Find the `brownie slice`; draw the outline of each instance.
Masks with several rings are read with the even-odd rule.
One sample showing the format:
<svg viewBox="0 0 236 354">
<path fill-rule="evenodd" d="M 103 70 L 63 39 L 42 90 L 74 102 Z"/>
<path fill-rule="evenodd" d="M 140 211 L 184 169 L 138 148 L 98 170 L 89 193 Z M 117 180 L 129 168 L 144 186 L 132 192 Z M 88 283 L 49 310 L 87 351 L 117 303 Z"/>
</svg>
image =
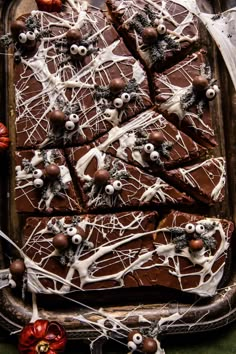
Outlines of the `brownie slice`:
<svg viewBox="0 0 236 354">
<path fill-rule="evenodd" d="M 224 158 L 220 157 L 218 158 L 212 158 L 197 164 L 190 166 L 173 170 L 165 172 L 169 179 L 173 184 L 178 186 L 198 200 L 211 205 L 215 203 L 220 202 L 224 199 L 225 193 L 225 185 L 226 179 L 225 162 Z"/>
<path fill-rule="evenodd" d="M 198 39 L 198 19 L 184 7 L 170 0 L 158 0 L 154 1 L 138 0 L 106 0 L 110 16 L 120 32 L 125 39 L 132 51 L 140 58 L 147 68 L 159 72 L 181 60 L 191 49 Z"/>
<path fill-rule="evenodd" d="M 158 227 L 154 244 L 156 248 L 156 252 L 153 257 L 153 261 L 156 265 L 156 270 L 154 280 L 158 279 L 159 284 L 191 293 L 195 293 L 203 297 L 212 296 L 216 293 L 216 289 L 222 278 L 224 273 L 224 268 L 227 257 L 227 253 L 230 243 L 230 239 L 234 228 L 233 223 L 227 220 L 188 214 L 174 211 L 161 221 Z M 150 282 L 150 278 L 146 281 Z"/>
<path fill-rule="evenodd" d="M 35 51 L 24 51 L 20 60 L 15 66 L 14 75 L 16 103 L 16 129 L 17 147 L 55 147 L 67 145 L 77 145 L 93 140 L 111 128 L 141 112 L 152 105 L 146 75 L 138 61 L 133 58 L 115 30 L 99 10 L 90 7 L 80 13 L 51 14 L 35 11 L 26 19 L 26 23 L 33 18 L 36 24 L 37 37 Z M 80 53 L 74 54 L 74 50 Z"/>
<path fill-rule="evenodd" d="M 156 228 L 157 214 L 153 212 L 130 212 L 102 215 L 85 215 L 73 217 L 33 218 L 28 218 L 24 229 L 25 245 L 22 250 L 27 257 L 26 266 L 31 269 L 27 281 L 28 288 L 36 292 L 48 294 L 62 294 L 72 292 L 76 290 L 99 290 L 161 285 L 169 288 L 173 288 L 205 297 L 214 295 L 223 275 L 231 235 L 233 231 L 233 224 L 225 220 L 175 212 L 170 213 Z"/>
<path fill-rule="evenodd" d="M 189 204 L 193 202 L 185 193 L 181 193 L 176 189 L 158 177 L 154 177 L 142 171 L 138 168 L 130 165 L 105 153 L 100 151 L 97 147 L 89 146 L 85 146 L 78 148 L 68 148 L 66 152 L 74 170 L 78 184 L 86 210 L 91 210 L 101 209 L 145 206 L 158 206 Z"/>
<path fill-rule="evenodd" d="M 102 137 L 96 144 L 99 150 L 106 152 L 133 165 L 144 168 L 145 170 L 155 174 L 162 169 L 169 169 L 194 160 L 205 154 L 206 149 L 199 145 L 169 122 L 160 114 L 152 110 L 147 110 L 119 127 L 115 127 L 109 131 L 109 133 Z"/>
<path fill-rule="evenodd" d="M 157 222 L 157 212 L 132 212 L 103 215 L 84 215 L 73 217 L 27 218 L 24 230 L 25 245 L 22 249 L 26 256 L 41 267 L 33 271 L 28 281 L 29 290 L 33 284 L 35 292 L 50 294 L 53 288 L 54 293 L 67 293 L 76 289 L 87 290 L 94 289 L 98 290 L 125 287 L 138 287 L 140 283 L 139 276 L 133 276 L 135 269 L 141 268 L 144 263 L 152 257 L 149 250 L 152 246 L 153 235 Z M 60 283 L 54 276 L 58 274 L 61 278 Z M 32 281 L 33 277 L 37 281 Z"/>
<path fill-rule="evenodd" d="M 214 132 L 212 120 L 209 109 L 209 102 L 214 99 L 219 90 L 213 77 L 212 79 L 211 69 L 206 60 L 206 52 L 202 50 L 187 57 L 182 61 L 171 68 L 165 71 L 161 74 L 155 74 L 154 81 L 156 92 L 156 102 L 158 106 L 158 110 L 164 114 L 167 119 L 174 123 L 179 129 L 185 132 L 199 143 L 207 147 L 213 147 L 217 145 Z"/>
<path fill-rule="evenodd" d="M 19 212 L 44 212 L 48 213 L 57 212 L 64 212 L 75 211 L 79 209 L 79 205 L 72 181 L 71 176 L 62 151 L 57 149 L 52 150 L 31 150 L 16 152 L 16 177 L 15 196 L 16 210 Z"/>
</svg>

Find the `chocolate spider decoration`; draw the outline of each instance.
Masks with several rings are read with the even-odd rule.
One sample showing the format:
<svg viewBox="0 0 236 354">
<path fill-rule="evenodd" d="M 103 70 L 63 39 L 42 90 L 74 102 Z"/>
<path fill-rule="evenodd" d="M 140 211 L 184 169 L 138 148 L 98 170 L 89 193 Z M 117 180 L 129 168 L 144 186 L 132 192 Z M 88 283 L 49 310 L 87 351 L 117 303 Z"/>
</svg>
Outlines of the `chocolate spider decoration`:
<svg viewBox="0 0 236 354">
<path fill-rule="evenodd" d="M 143 43 L 141 47 L 141 50 L 148 52 L 150 56 L 152 63 L 160 62 L 165 61 L 166 51 L 170 49 L 176 51 L 180 50 L 180 44 L 169 35 L 163 19 L 161 13 L 154 13 L 149 5 L 144 5 L 144 13 L 138 13 L 130 20 L 128 24 L 130 28 L 135 30 L 142 38 Z"/>
<path fill-rule="evenodd" d="M 164 137 L 161 131 L 153 131 L 148 134 L 144 132 L 140 131 L 137 132 L 137 137 L 134 148 L 135 149 L 140 151 L 144 160 L 151 164 L 155 163 L 156 164 L 161 167 L 165 164 L 161 161 L 161 157 L 168 159 L 170 158 L 170 150 L 172 149 L 173 143 L 169 141 L 165 141 Z"/>
<path fill-rule="evenodd" d="M 95 88 L 95 100 L 102 102 L 102 109 L 105 113 L 107 109 L 123 109 L 131 102 L 135 101 L 139 99 L 138 94 L 138 85 L 135 79 L 132 79 L 127 82 L 122 78 L 117 77 L 111 80 L 109 86 L 101 86 L 97 85 Z"/>
<path fill-rule="evenodd" d="M 144 331 L 142 330 L 133 330 L 129 332 L 128 337 L 128 345 L 127 343 L 128 348 L 131 353 L 135 352 L 139 352 L 147 354 L 153 354 L 157 353 L 157 351 L 161 353 L 162 352 L 159 341 L 155 339 L 151 336 L 145 335 Z"/>
<path fill-rule="evenodd" d="M 191 85 L 187 90 L 180 100 L 181 105 L 183 110 L 187 110 L 194 105 L 196 106 L 198 115 L 201 117 L 203 114 L 203 108 L 206 106 L 207 102 L 213 100 L 219 92 L 219 88 L 216 84 L 216 80 L 211 78 L 210 67 L 202 66 L 200 75 L 194 77 Z"/>
<path fill-rule="evenodd" d="M 176 252 L 181 252 L 183 248 L 189 247 L 191 252 L 196 252 L 202 250 L 204 247 L 209 250 L 214 250 L 216 247 L 216 241 L 214 237 L 208 234 L 208 232 L 213 230 L 216 226 L 216 222 L 209 222 L 205 221 L 200 223 L 188 223 L 183 227 L 176 227 L 168 228 L 168 232 L 171 232 L 172 239 L 174 244 L 175 244 L 175 248 Z"/>
<path fill-rule="evenodd" d="M 50 36 L 50 31 L 45 31 L 41 30 L 39 22 L 37 18 L 33 16 L 29 16 L 25 22 L 19 19 L 12 22 L 10 28 L 11 32 L 5 35 L 1 36 L 0 41 L 1 46 L 8 48 L 12 43 L 14 46 L 14 59 L 17 64 L 21 61 L 21 56 L 26 53 L 35 50 L 38 41 L 41 37 L 46 36 Z"/>
<path fill-rule="evenodd" d="M 50 190 L 53 196 L 61 195 L 61 190 L 67 190 L 67 185 L 63 183 L 61 175 L 61 170 L 57 163 L 52 162 L 58 157 L 54 150 L 51 155 L 51 161 L 48 161 L 46 152 L 42 150 L 41 152 L 43 159 L 44 167 L 43 169 L 34 167 L 31 162 L 27 159 L 23 159 L 22 163 L 27 174 L 31 174 L 32 178 L 32 182 L 33 186 L 41 191 L 42 199 L 46 202 L 48 199 L 48 188 L 50 185 Z M 54 210 L 50 207 L 45 210 L 50 213 Z"/>
<path fill-rule="evenodd" d="M 86 56 L 87 56 L 98 51 L 96 44 L 99 36 L 92 36 L 92 33 L 90 32 L 83 36 L 79 29 L 74 28 L 67 31 L 65 36 L 66 37 L 56 41 L 55 45 L 59 52 L 64 53 L 68 56 L 66 58 L 61 64 L 65 63 L 70 60 L 75 62 L 80 61 L 80 62 L 84 60 Z"/>
<path fill-rule="evenodd" d="M 84 191 L 89 192 L 88 194 L 90 198 L 94 197 L 98 195 L 103 197 L 101 202 L 105 205 L 107 204 L 107 199 L 110 199 L 112 197 L 118 197 L 121 191 L 123 186 L 121 180 L 121 179 L 125 179 L 129 178 L 129 174 L 123 169 L 119 169 L 120 162 L 118 161 L 115 162 L 111 168 L 111 161 L 108 157 L 106 163 L 103 169 L 99 169 L 94 173 L 94 177 L 88 182 L 84 186 Z"/>
</svg>

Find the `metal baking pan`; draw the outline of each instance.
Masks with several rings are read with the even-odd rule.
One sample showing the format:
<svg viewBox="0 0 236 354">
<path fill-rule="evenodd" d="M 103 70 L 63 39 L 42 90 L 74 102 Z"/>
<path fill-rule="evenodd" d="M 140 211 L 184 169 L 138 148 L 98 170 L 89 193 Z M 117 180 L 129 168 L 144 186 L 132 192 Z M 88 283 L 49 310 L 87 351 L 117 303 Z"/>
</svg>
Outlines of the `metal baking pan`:
<svg viewBox="0 0 236 354">
<path fill-rule="evenodd" d="M 236 263 L 232 261 L 230 278 L 224 288 L 220 289 L 217 295 L 212 298 L 200 300 L 192 297 L 184 301 L 176 301 L 173 293 L 168 298 L 168 302 L 164 302 L 157 293 L 156 300 L 152 296 L 147 304 L 136 306 L 137 304 L 122 305 L 118 303 L 109 307 L 103 306 L 103 313 L 109 314 L 114 320 L 118 320 L 129 327 L 150 327 L 149 321 L 155 323 L 162 318 L 166 318 L 158 328 L 161 336 L 183 333 L 201 332 L 216 329 L 226 325 L 236 319 Z M 214 76 L 218 78 L 222 94 L 218 96 L 211 113 L 214 118 L 214 124 L 219 145 L 214 151 L 215 156 L 226 156 L 228 173 L 228 191 L 224 202 L 219 206 L 210 209 L 210 214 L 236 221 L 236 207 L 234 201 L 236 197 L 236 186 L 234 180 L 234 174 L 236 170 L 236 124 L 233 118 L 236 114 L 236 95 L 229 75 L 221 55 L 203 25 L 201 31 L 201 41 L 209 47 L 209 54 L 214 70 Z M 13 195 L 14 183 L 14 161 L 13 156 L 15 148 L 13 77 L 13 61 L 10 55 L 0 55 L 1 82 L 0 109 L 2 120 L 9 128 L 11 140 L 10 152 L 1 155 L 0 182 L 0 227 L 16 244 L 21 245 L 20 231 L 22 227 L 22 221 L 15 212 Z M 104 317 L 101 311 L 81 306 L 72 302 L 65 310 L 52 311 L 45 306 L 40 309 L 40 316 L 49 320 L 57 320 L 65 326 L 69 339 L 79 339 L 96 338 L 97 332 L 88 324 L 82 323 L 74 318 L 81 314 L 89 321 L 96 321 Z M 0 325 L 10 332 L 17 332 L 32 318 L 32 307 L 28 301 L 24 301 L 10 289 L 6 288 L 0 291 Z M 15 18 L 36 8 L 36 4 L 31 0 L 0 0 L 1 32 L 9 32 L 10 22 Z M 202 10 L 212 13 L 217 13 L 236 5 L 234 1 L 206 1 L 201 0 L 197 2 Z M 0 256 L 1 268 L 4 268 L 4 256 L 9 250 L 9 245 L 4 242 L 2 246 L 2 251 Z M 92 3 L 97 6 L 102 6 L 102 1 L 97 0 Z M 236 245 L 233 239 L 232 249 Z M 97 346 L 94 350 L 99 350 Z"/>
</svg>

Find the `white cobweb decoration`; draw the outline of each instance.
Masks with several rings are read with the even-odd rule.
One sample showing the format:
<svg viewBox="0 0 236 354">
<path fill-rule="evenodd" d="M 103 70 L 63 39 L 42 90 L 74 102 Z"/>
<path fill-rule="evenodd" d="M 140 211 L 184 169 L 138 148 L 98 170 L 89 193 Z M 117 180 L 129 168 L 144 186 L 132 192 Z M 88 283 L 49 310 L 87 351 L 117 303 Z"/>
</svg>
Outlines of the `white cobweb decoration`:
<svg viewBox="0 0 236 354">
<path fill-rule="evenodd" d="M 196 0 L 171 0 L 174 2 L 187 8 L 191 12 L 195 14 L 203 23 L 216 43 L 223 57 L 234 85 L 236 90 L 236 6 L 218 15 L 209 14 L 207 13 L 201 12 L 197 4 Z"/>
</svg>

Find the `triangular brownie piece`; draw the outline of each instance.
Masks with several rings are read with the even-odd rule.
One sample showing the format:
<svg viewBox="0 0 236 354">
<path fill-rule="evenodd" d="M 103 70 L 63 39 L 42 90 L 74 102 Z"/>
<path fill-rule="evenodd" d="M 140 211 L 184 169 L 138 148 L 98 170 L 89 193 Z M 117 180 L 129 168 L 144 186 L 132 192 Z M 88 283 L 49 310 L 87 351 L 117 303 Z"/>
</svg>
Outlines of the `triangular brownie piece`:
<svg viewBox="0 0 236 354">
<path fill-rule="evenodd" d="M 221 202 L 224 198 L 225 192 L 225 185 L 226 179 L 225 162 L 224 158 L 221 157 L 217 158 L 212 158 L 199 163 L 194 165 L 165 172 L 169 181 L 178 186 L 185 191 L 196 198 L 196 199 L 208 204 L 212 204 L 217 202 Z"/>
<path fill-rule="evenodd" d="M 124 38 L 135 55 L 138 56 L 147 68 L 159 72 L 179 61 L 189 52 L 198 39 L 198 21 L 196 16 L 191 13 L 184 7 L 170 0 L 157 0 L 153 1 L 139 0 L 123 0 L 119 1 L 113 0 L 106 0 L 110 16 L 121 34 Z"/>
<path fill-rule="evenodd" d="M 205 52 L 202 50 L 187 57 L 182 61 L 161 74 L 155 74 L 153 82 L 156 90 L 156 102 L 158 106 L 158 110 L 164 114 L 166 118 L 175 124 L 179 129 L 184 131 L 199 143 L 207 147 L 212 147 L 216 146 L 215 135 L 209 109 L 209 102 L 214 99 L 217 94 L 219 89 L 212 75 L 210 66 L 207 64 Z"/>
<path fill-rule="evenodd" d="M 32 147 L 39 146 L 39 148 L 77 145 L 93 140 L 121 122 L 127 120 L 151 106 L 152 102 L 149 96 L 149 88 L 145 72 L 140 64 L 131 54 L 101 11 L 92 6 L 78 14 L 78 12 L 50 14 L 36 11 L 32 17 L 37 25 L 38 35 L 35 40 L 36 44 L 33 53 L 24 49 L 22 56 L 15 65 L 14 74 L 16 105 L 16 115 L 17 147 Z M 25 19 L 26 30 L 32 15 Z M 74 54 L 75 49 L 80 51 Z M 85 51 L 82 56 L 81 50 Z"/>
<path fill-rule="evenodd" d="M 80 209 L 70 173 L 62 150 L 53 149 L 51 150 L 26 150 L 16 152 L 16 156 L 15 160 L 16 164 L 16 176 L 15 197 L 16 211 L 25 213 L 34 212 L 49 213 L 56 212 L 75 211 Z"/>
<path fill-rule="evenodd" d="M 151 173 L 156 173 L 162 169 L 170 169 L 200 157 L 205 154 L 206 149 L 196 143 L 189 137 L 177 129 L 174 125 L 167 121 L 164 117 L 153 110 L 147 110 L 121 126 L 112 128 L 108 134 L 99 139 L 100 144 L 95 143 L 99 150 L 106 152 L 131 164 L 143 168 Z"/>
<path fill-rule="evenodd" d="M 188 197 L 185 193 L 181 193 L 176 189 L 158 177 L 154 177 L 146 173 L 135 167 L 102 152 L 97 147 L 89 146 L 65 149 L 74 170 L 78 185 L 80 189 L 82 197 L 86 210 L 91 210 L 113 208 L 136 207 L 148 205 L 156 206 L 161 205 L 172 205 L 178 203 L 178 205 L 192 203 L 192 199 Z"/>
</svg>

